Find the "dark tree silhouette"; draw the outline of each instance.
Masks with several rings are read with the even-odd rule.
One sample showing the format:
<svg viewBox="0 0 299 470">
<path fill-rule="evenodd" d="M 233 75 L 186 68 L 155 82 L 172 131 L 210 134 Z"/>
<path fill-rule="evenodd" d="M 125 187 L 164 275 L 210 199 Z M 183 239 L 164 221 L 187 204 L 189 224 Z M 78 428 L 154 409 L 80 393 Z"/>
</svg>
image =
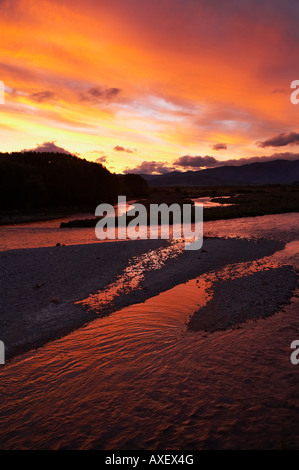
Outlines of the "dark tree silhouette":
<svg viewBox="0 0 299 470">
<path fill-rule="evenodd" d="M 103 202 L 115 202 L 119 194 L 125 194 L 132 197 L 146 194 L 148 184 L 137 175 L 130 175 L 124 178 L 113 174 L 101 164 L 88 161 L 72 155 L 60 153 L 19 152 L 0 153 L 0 209 L 26 209 L 46 207 L 97 205 Z"/>
</svg>

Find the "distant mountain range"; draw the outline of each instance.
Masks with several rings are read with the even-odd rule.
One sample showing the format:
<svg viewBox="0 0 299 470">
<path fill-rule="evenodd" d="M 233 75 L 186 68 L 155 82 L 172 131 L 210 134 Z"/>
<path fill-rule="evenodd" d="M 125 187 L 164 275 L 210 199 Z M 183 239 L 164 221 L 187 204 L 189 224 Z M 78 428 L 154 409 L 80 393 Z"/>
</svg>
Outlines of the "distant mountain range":
<svg viewBox="0 0 299 470">
<path fill-rule="evenodd" d="M 299 160 L 273 160 L 271 161 L 254 163 L 237 166 L 223 166 L 215 168 L 196 171 L 189 171 L 183 172 L 175 171 L 160 175 L 156 175 L 140 174 L 147 182 L 149 186 L 197 186 L 252 185 L 277 184 L 284 184 L 299 183 Z"/>
</svg>

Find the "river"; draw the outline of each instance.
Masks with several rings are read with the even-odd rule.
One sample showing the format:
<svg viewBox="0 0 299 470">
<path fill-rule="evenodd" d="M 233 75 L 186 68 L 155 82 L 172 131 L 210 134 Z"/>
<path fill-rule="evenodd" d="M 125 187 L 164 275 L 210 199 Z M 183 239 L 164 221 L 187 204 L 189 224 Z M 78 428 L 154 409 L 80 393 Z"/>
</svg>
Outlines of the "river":
<svg viewBox="0 0 299 470">
<path fill-rule="evenodd" d="M 187 331 L 186 321 L 197 308 L 208 300 L 210 279 L 207 275 L 178 286 L 140 304 L 125 308 L 106 317 L 98 319 L 66 336 L 39 349 L 15 358 L 0 369 L 1 404 L 0 409 L 0 448 L 5 449 L 213 449 L 299 448 L 298 425 L 299 419 L 298 380 L 299 367 L 290 363 L 290 343 L 299 337 L 298 298 L 294 296 L 291 302 L 270 318 L 246 323 L 241 328 L 209 334 Z M 260 217 L 208 222 L 204 226 L 204 233 L 211 236 L 234 237 L 262 237 L 283 240 L 287 243 L 285 249 L 268 258 L 265 262 L 291 264 L 298 268 L 298 214 L 279 214 Z M 0 228 L 3 249 L 53 246 L 58 242 L 68 244 L 95 242 L 93 229 L 70 229 L 63 231 L 58 228 L 60 221 L 52 221 Z M 235 267 L 236 275 L 241 275 L 249 266 L 241 265 Z"/>
</svg>

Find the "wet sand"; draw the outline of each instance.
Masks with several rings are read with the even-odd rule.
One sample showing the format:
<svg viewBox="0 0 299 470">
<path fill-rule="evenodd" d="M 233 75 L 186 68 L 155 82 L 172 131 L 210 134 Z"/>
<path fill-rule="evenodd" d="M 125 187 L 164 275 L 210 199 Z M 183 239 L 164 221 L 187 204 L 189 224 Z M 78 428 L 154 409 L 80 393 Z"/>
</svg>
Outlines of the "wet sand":
<svg viewBox="0 0 299 470">
<path fill-rule="evenodd" d="M 280 241 L 208 238 L 204 240 L 202 249 L 197 251 L 185 251 L 180 245 L 169 246 L 168 242 L 161 240 L 150 240 L 98 243 L 86 245 L 64 246 L 4 251 L 0 255 L 1 289 L 1 330 L 0 339 L 5 343 L 7 359 L 40 346 L 54 339 L 59 338 L 99 316 L 103 316 L 127 306 L 140 302 L 209 271 L 219 269 L 232 263 L 249 261 L 270 255 L 284 246 Z M 294 278 L 289 269 L 283 270 L 273 270 L 268 281 L 268 295 L 274 298 L 278 282 L 281 287 L 282 294 L 277 300 L 277 304 L 288 299 L 294 283 Z M 255 288 L 261 281 L 250 276 L 243 298 L 256 296 Z M 227 293 L 224 285 L 221 299 L 230 298 L 232 302 L 236 302 L 236 293 L 240 291 L 240 286 L 236 285 Z M 99 306 L 99 291 L 113 294 Z M 83 302 L 93 294 L 95 302 L 86 304 Z M 255 282 L 252 290 L 251 281 Z"/>
</svg>

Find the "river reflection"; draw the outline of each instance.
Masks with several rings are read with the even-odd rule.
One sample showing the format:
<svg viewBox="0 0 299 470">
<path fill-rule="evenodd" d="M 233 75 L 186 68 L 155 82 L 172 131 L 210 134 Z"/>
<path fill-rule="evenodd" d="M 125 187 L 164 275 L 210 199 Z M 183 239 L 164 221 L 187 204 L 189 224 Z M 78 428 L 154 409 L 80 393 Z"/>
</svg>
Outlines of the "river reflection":
<svg viewBox="0 0 299 470">
<path fill-rule="evenodd" d="M 298 234 L 297 213 L 237 220 L 209 222 L 204 225 L 212 236 L 262 236 L 289 241 L 284 250 L 257 262 L 232 265 L 214 274 L 204 275 L 152 298 L 141 304 L 131 306 L 93 322 L 63 338 L 13 360 L 0 370 L 2 400 L 0 412 L 1 427 L 0 444 L 2 449 L 194 449 L 299 448 L 298 434 L 298 369 L 289 361 L 290 345 L 299 331 L 298 298 L 294 298 L 282 311 L 264 320 L 250 321 L 241 328 L 208 334 L 201 332 L 194 333 L 187 330 L 186 323 L 192 313 L 207 302 L 213 294 L 213 276 L 241 276 L 249 270 L 255 271 L 271 265 L 298 263 Z M 94 298 L 93 302 L 100 302 L 104 299 Z"/>
</svg>

